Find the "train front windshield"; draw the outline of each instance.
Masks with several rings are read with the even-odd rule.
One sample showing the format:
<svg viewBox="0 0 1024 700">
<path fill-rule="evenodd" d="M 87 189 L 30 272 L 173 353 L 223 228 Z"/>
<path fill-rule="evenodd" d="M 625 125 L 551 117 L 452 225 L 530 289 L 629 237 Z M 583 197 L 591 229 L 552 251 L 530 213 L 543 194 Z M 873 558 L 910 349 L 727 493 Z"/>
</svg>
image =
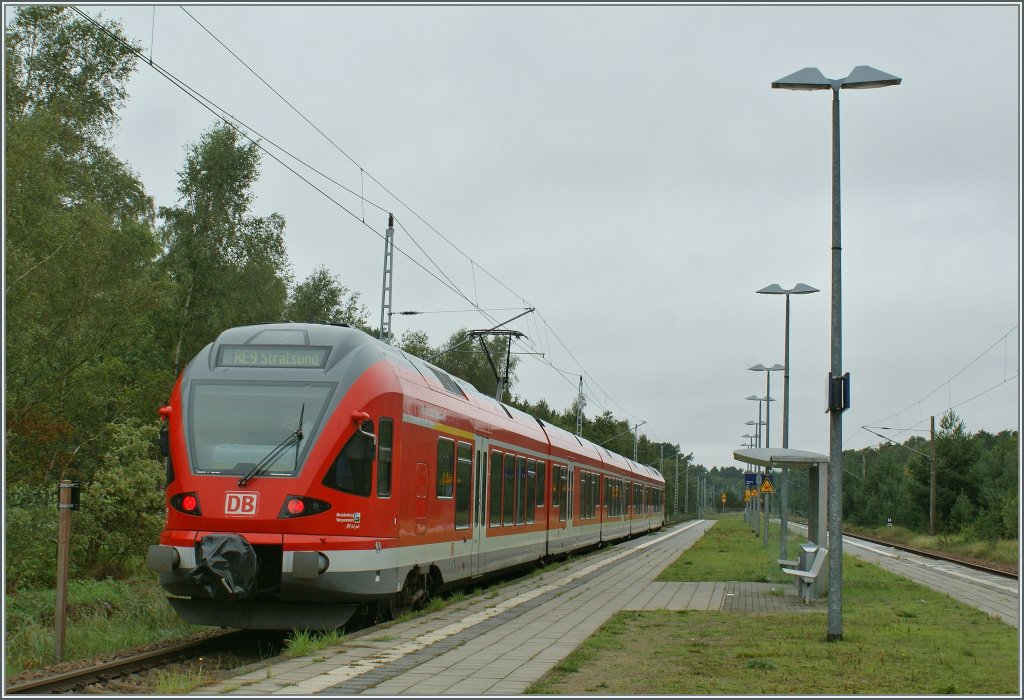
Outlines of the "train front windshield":
<svg viewBox="0 0 1024 700">
<path fill-rule="evenodd" d="M 194 381 L 190 388 L 187 428 L 191 460 L 194 474 L 246 474 L 261 464 L 259 475 L 293 475 L 298 472 L 324 420 L 328 401 L 336 386 L 332 383 Z"/>
</svg>

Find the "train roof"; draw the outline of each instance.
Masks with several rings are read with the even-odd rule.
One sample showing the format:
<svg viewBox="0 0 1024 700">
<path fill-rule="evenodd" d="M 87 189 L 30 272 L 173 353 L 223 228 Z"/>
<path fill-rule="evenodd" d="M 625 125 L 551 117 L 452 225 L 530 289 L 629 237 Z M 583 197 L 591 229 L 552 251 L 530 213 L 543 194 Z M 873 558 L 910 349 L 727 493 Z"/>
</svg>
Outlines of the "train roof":
<svg viewBox="0 0 1024 700">
<path fill-rule="evenodd" d="M 637 463 L 577 435 L 539 419 L 479 391 L 470 383 L 420 358 L 389 345 L 352 326 L 337 324 L 279 322 L 231 328 L 224 331 L 191 361 L 186 370 L 209 376 L 216 374 L 218 368 L 256 369 L 263 378 L 273 371 L 281 378 L 295 378 L 297 370 L 319 369 L 327 376 L 349 384 L 368 367 L 383 358 L 393 367 L 397 378 L 462 400 L 516 426 L 518 430 L 545 441 L 564 452 L 589 458 L 596 463 L 601 463 L 657 481 L 664 481 L 656 470 Z M 200 367 L 197 363 L 205 354 L 207 367 Z"/>
</svg>

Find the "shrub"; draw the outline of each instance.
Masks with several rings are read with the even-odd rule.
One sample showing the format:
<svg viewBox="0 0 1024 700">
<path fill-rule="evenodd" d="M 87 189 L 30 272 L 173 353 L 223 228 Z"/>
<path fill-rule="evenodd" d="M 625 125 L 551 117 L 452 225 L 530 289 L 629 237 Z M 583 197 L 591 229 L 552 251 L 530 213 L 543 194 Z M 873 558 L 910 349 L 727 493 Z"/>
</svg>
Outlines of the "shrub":
<svg viewBox="0 0 1024 700">
<path fill-rule="evenodd" d="M 5 527 L 6 546 L 4 553 L 7 592 L 32 585 L 53 587 L 55 583 L 58 524 L 57 495 L 54 485 L 40 486 L 14 485 L 6 488 Z"/>
<path fill-rule="evenodd" d="M 163 469 L 155 454 L 154 442 L 157 434 L 157 425 L 126 424 L 108 426 L 110 445 L 91 483 L 83 487 L 79 512 L 74 531 L 82 546 L 83 566 L 89 575 L 123 577 L 128 571 L 131 559 L 142 557 L 148 545 L 158 538 L 164 515 Z"/>
</svg>

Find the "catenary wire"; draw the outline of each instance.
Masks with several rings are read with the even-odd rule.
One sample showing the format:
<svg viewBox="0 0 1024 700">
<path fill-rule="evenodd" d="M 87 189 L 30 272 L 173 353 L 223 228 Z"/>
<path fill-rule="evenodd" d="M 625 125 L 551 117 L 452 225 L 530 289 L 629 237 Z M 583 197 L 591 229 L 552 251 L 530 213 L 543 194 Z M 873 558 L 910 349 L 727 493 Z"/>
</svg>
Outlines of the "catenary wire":
<svg viewBox="0 0 1024 700">
<path fill-rule="evenodd" d="M 478 267 L 494 281 L 510 293 L 516 293 L 486 269 L 478 264 L 456 245 L 422 217 L 354 159 L 318 127 L 300 110 L 280 93 L 193 15 L 182 7 L 183 11 L 264 85 L 269 89 L 328 142 L 354 165 L 360 168 L 360 176 L 366 175 L 410 212 L 419 220 L 470 262 L 472 270 Z M 416 246 L 446 280 L 455 288 L 455 283 L 426 252 L 403 224 L 402 229 L 413 241 Z M 564 342 L 558 337 L 560 343 L 584 372 L 586 372 L 582 365 L 568 349 Z M 543 355 L 543 348 L 539 348 L 530 343 L 531 353 Z M 637 417 L 612 401 L 619 409 L 636 418 Z M 481 313 L 492 322 L 497 321 L 494 317 L 482 312 Z M 611 398 L 597 383 L 593 382 L 610 400 Z M 524 299 L 524 305 L 537 308 Z M 544 325 L 554 333 L 549 324 L 544 320 Z M 476 289 L 475 271 L 474 273 L 474 289 Z M 459 293 L 468 300 L 468 296 Z"/>
<path fill-rule="evenodd" d="M 267 137 L 209 99 L 149 58 L 142 55 L 140 51 L 87 14 L 72 5 L 71 9 L 144 61 L 165 78 L 273 159 L 334 204 L 365 226 L 379 238 L 383 239 L 383 235 L 365 223 L 365 214 L 361 217 L 316 185 L 242 130 L 246 129 L 290 158 L 352 195 L 384 212 L 388 210 L 338 182 Z M 329 142 L 333 146 L 360 169 L 361 179 L 363 173 L 472 264 L 511 294 L 518 296 L 511 288 L 475 261 L 376 178 L 362 167 L 318 128 L 192 15 L 184 11 L 201 27 Z M 423 249 L 400 220 L 396 219 L 402 229 L 445 279 L 443 280 L 397 245 L 393 247 L 429 275 L 472 305 L 486 318 L 492 321 L 497 320 L 481 308 L 461 290 Z M 546 320 L 542 319 L 546 331 L 551 332 L 593 385 L 597 388 L 620 410 L 634 418 L 639 418 L 613 400 L 583 367 Z M 571 385 L 564 372 L 544 358 L 544 354 L 530 341 L 530 353 L 558 372 Z M 601 407 L 606 407 L 598 398 L 585 392 L 584 396 L 590 398 Z"/>
</svg>

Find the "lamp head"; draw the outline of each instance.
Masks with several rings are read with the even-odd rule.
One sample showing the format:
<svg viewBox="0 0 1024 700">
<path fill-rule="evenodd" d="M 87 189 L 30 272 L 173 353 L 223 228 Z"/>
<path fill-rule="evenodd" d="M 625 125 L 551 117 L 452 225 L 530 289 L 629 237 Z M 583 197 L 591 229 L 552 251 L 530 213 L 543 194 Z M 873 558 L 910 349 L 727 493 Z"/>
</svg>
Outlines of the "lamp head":
<svg viewBox="0 0 1024 700">
<path fill-rule="evenodd" d="M 772 88 L 796 90 L 815 90 L 830 89 L 832 86 L 832 81 L 827 78 L 816 68 L 808 67 L 771 83 Z"/>
<path fill-rule="evenodd" d="M 773 82 L 770 87 L 794 90 L 816 90 L 831 89 L 835 91 L 848 88 L 863 89 L 897 85 L 901 84 L 901 78 L 882 72 L 869 66 L 857 66 L 847 77 L 839 79 L 828 79 L 816 68 L 808 67 Z"/>
<path fill-rule="evenodd" d="M 901 83 L 901 78 L 899 78 L 868 66 L 856 66 L 853 71 L 845 78 L 841 82 L 841 87 L 859 89 L 873 88 L 898 85 Z"/>
<path fill-rule="evenodd" d="M 794 288 L 788 291 L 788 293 L 797 294 L 804 294 L 815 293 L 821 290 L 819 290 L 803 283 L 798 283 Z"/>
</svg>

